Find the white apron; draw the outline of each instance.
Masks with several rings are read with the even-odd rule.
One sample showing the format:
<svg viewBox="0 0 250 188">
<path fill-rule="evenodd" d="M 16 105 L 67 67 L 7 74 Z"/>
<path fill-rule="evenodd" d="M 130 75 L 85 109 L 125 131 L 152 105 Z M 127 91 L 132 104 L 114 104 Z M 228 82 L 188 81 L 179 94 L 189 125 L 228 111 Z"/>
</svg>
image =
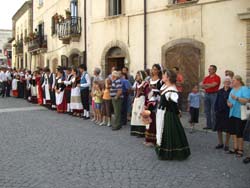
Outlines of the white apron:
<svg viewBox="0 0 250 188">
<path fill-rule="evenodd" d="M 45 89 L 44 87 L 45 91 L 45 99 L 47 100 L 51 100 L 49 88 L 49 85 L 47 84 L 45 84 Z"/>
<path fill-rule="evenodd" d="M 80 92 L 80 88 L 78 87 L 74 88 L 72 88 L 71 91 L 71 98 L 70 109 L 77 110 L 82 110 L 83 108 L 81 100 Z"/>
<path fill-rule="evenodd" d="M 63 101 L 64 95 L 64 91 L 61 91 L 58 95 L 57 91 L 55 95 L 56 95 L 56 105 L 60 105 Z"/>
<path fill-rule="evenodd" d="M 142 120 L 141 114 L 144 109 L 145 101 L 145 96 L 140 96 L 139 98 L 135 98 L 134 100 L 132 112 L 131 125 L 134 126 L 143 126 L 145 125 Z"/>
<path fill-rule="evenodd" d="M 158 109 L 156 113 L 156 135 L 157 145 L 160 146 L 161 146 L 162 138 L 162 136 L 164 128 L 164 116 L 166 111 L 164 110 Z"/>
</svg>

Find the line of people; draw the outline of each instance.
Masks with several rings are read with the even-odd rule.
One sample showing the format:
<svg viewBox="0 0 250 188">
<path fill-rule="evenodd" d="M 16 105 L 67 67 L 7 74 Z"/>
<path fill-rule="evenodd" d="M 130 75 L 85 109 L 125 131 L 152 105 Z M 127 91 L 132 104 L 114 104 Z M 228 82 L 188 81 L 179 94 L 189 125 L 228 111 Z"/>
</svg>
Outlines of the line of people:
<svg viewBox="0 0 250 188">
<path fill-rule="evenodd" d="M 95 68 L 92 79 L 87 72 L 87 68 L 84 64 L 78 67 L 68 68 L 58 67 L 56 73 L 51 72 L 49 68 L 38 69 L 32 73 L 30 71 L 1 68 L 0 74 L 1 92 L 2 96 L 9 96 L 11 86 L 12 88 L 12 96 L 20 98 L 24 98 L 31 102 L 46 106 L 52 110 L 56 110 L 60 113 L 68 113 L 72 115 L 86 120 L 90 118 L 90 104 L 91 104 L 93 115 L 92 121 L 97 125 L 112 127 L 113 131 L 120 129 L 130 121 L 131 128 L 130 132 L 131 136 L 145 137 L 144 145 L 149 146 L 155 146 L 159 159 L 165 159 L 169 160 L 176 159 L 180 160 L 185 159 L 190 155 L 190 151 L 184 130 L 180 121 L 180 108 L 178 102 L 180 97 L 180 93 L 178 87 L 182 79 L 178 78 L 178 70 L 162 70 L 160 64 L 155 64 L 150 71 L 146 70 L 137 71 L 135 81 L 125 66 L 120 72 L 113 67 L 110 75 L 104 80 L 101 76 L 101 69 Z M 204 102 L 207 125 L 204 129 L 211 129 L 218 132 L 218 145 L 214 148 L 219 149 L 223 149 L 229 154 L 235 154 L 238 158 L 243 156 L 244 141 L 250 141 L 250 121 L 241 117 L 242 114 L 241 107 L 250 102 L 250 89 L 244 85 L 241 77 L 237 75 L 235 77 L 232 71 L 226 71 L 223 86 L 220 90 L 221 78 L 216 74 L 217 68 L 215 65 L 210 65 L 208 71 L 209 73 L 199 85 L 195 85 L 188 97 L 188 110 L 190 113 L 190 123 L 192 130 L 199 119 L 200 103 L 201 95 L 199 87 L 204 91 Z M 229 149 L 230 137 L 233 141 L 233 149 Z M 250 163 L 250 157 L 246 157 L 243 161 L 245 163 Z M 225 142 L 223 142 L 223 132 L 227 133 Z"/>
</svg>

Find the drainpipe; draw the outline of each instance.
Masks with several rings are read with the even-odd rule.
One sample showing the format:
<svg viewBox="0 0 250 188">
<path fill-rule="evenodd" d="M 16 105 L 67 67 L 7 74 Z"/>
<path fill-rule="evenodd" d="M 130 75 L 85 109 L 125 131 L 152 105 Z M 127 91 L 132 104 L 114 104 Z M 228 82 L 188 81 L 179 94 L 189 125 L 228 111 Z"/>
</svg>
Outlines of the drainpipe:
<svg viewBox="0 0 250 188">
<path fill-rule="evenodd" d="M 84 61 L 87 67 L 87 5 L 86 7 L 87 3 L 87 0 L 84 0 L 84 40 L 85 52 Z"/>
<path fill-rule="evenodd" d="M 147 67 L 147 14 L 146 16 L 147 12 L 147 0 L 144 0 L 144 69 L 148 68 Z"/>
</svg>

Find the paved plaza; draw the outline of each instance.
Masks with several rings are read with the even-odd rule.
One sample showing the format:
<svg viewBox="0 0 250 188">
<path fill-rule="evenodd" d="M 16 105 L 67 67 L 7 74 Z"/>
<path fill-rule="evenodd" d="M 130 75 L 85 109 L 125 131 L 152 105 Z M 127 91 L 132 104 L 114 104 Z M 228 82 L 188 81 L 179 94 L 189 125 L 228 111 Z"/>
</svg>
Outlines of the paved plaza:
<svg viewBox="0 0 250 188">
<path fill-rule="evenodd" d="M 51 111 L 39 106 L 30 104 L 23 100 L 10 98 L 6 99 L 0 98 L 0 188 L 250 188 L 250 165 L 243 165 L 242 160 L 234 156 L 226 154 L 222 151 L 217 151 L 213 148 L 216 144 L 216 133 L 197 131 L 190 135 L 188 128 L 186 130 L 192 154 L 188 160 L 184 161 L 159 161 L 157 158 L 153 148 L 147 148 L 141 143 L 145 140 L 129 136 L 129 126 L 123 128 L 119 131 L 112 131 L 107 127 L 100 127 L 88 121 Z M 183 124 L 187 125 L 187 116 L 185 113 L 182 118 Z M 203 126 L 204 118 L 201 118 L 201 122 L 199 128 Z"/>
</svg>

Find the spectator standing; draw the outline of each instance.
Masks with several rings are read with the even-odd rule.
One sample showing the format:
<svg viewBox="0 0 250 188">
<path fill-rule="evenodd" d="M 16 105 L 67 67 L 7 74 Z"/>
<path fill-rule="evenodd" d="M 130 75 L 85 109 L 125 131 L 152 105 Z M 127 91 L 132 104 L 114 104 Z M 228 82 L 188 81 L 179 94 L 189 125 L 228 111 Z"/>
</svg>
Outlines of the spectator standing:
<svg viewBox="0 0 250 188">
<path fill-rule="evenodd" d="M 246 87 L 244 87 L 244 83 L 242 80 L 241 76 L 237 75 L 235 76 L 234 76 L 232 84 L 233 88 L 230 93 L 228 101 L 228 105 L 230 109 L 229 115 L 230 119 L 230 129 L 229 131 L 233 139 L 233 150 L 229 150 L 228 154 L 236 154 L 237 157 L 242 157 L 243 155 L 243 134 L 246 123 L 246 120 L 242 120 L 241 117 L 241 105 L 246 103 L 250 97 L 250 90 Z"/>
<path fill-rule="evenodd" d="M 227 102 L 229 95 L 231 91 L 230 84 L 231 86 L 231 78 L 227 76 L 224 80 L 224 87 L 219 90 L 215 104 L 216 123 L 215 130 L 217 130 L 218 138 L 218 145 L 214 148 L 217 149 L 223 149 L 223 147 L 225 151 L 228 151 L 229 149 L 230 134 L 229 133 L 229 112 L 230 110 L 228 106 L 227 107 Z M 223 132 L 227 133 L 226 134 L 226 139 L 224 144 L 223 142 Z"/>
<path fill-rule="evenodd" d="M 122 84 L 120 79 L 120 75 L 118 71 L 113 71 L 112 74 L 112 83 L 110 91 L 110 95 L 112 98 L 112 102 L 114 110 L 114 122 L 112 124 L 112 130 L 117 130 L 121 129 L 121 116 L 122 98 L 123 98 L 122 91 Z"/>
<path fill-rule="evenodd" d="M 130 92 L 132 87 L 130 81 L 129 81 L 126 73 L 122 73 L 121 76 L 122 89 L 123 97 L 122 103 L 121 120 L 121 124 L 122 126 L 127 124 L 127 114 L 128 110 L 129 96 Z"/>
<path fill-rule="evenodd" d="M 176 83 L 176 87 L 178 91 L 179 98 L 178 100 L 178 104 L 179 110 L 181 110 L 182 112 L 183 108 L 182 109 L 183 101 L 183 90 L 184 78 L 182 74 L 180 72 L 179 67 L 174 67 L 173 70 L 176 74 L 177 76 Z"/>
<path fill-rule="evenodd" d="M 108 77 L 106 80 L 105 78 L 105 88 L 103 94 L 103 120 L 102 125 L 107 125 L 109 128 L 111 125 L 111 104 L 112 106 L 111 101 L 110 90 L 112 82 L 111 81 Z"/>
<path fill-rule="evenodd" d="M 208 71 L 209 71 L 209 75 L 208 76 L 204 78 L 203 83 L 202 81 L 201 86 L 204 90 L 205 88 L 205 101 L 204 99 L 205 109 L 206 118 L 207 126 L 203 128 L 205 129 L 215 129 L 215 112 L 214 107 L 221 80 L 219 76 L 216 74 L 217 68 L 215 65 L 210 65 Z"/>
<path fill-rule="evenodd" d="M 194 129 L 195 123 L 198 123 L 199 121 L 199 116 L 200 100 L 200 96 L 199 89 L 198 85 L 195 85 L 193 88 L 191 93 L 189 93 L 188 98 L 188 106 L 187 110 L 190 114 L 190 122 L 189 120 L 191 128 L 190 134 L 191 133 L 193 133 Z"/>
</svg>

